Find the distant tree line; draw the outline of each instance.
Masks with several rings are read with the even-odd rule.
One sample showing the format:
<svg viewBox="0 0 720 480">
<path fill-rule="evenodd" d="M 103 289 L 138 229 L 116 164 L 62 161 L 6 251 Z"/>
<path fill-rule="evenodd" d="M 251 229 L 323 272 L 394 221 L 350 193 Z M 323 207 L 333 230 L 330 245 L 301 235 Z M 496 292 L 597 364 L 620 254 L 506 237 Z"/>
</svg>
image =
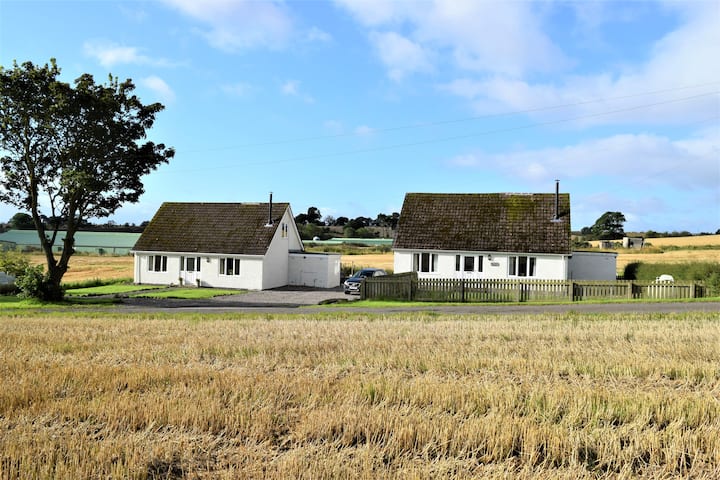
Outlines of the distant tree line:
<svg viewBox="0 0 720 480">
<path fill-rule="evenodd" d="M 323 218 L 320 211 L 317 207 L 309 207 L 306 213 L 301 213 L 295 217 L 295 222 L 302 239 L 309 240 L 316 238 L 323 240 L 340 236 L 350 238 L 387 238 L 392 236 L 392 231 L 396 229 L 400 215 L 397 211 L 390 214 L 379 213 L 375 218 L 361 216 L 354 218 L 342 216 L 336 218 L 329 215 Z"/>
<path fill-rule="evenodd" d="M 608 211 L 598 218 L 594 225 L 582 228 L 579 233 L 583 241 L 600 240 L 618 240 L 627 235 L 623 227 L 626 220 L 625 216 L 620 212 L 614 212 Z M 649 230 L 645 232 L 637 232 L 636 235 L 648 238 L 675 237 L 682 237 L 700 235 L 711 235 L 714 233 L 706 232 L 702 232 L 698 234 L 694 234 L 688 231 L 658 232 L 653 230 Z M 714 234 L 720 234 L 719 228 Z"/>
<path fill-rule="evenodd" d="M 83 219 L 79 224 L 77 230 L 80 231 L 99 231 L 118 232 L 141 233 L 149 222 L 145 221 L 138 225 L 131 223 L 127 223 L 121 224 L 114 221 L 110 220 L 105 223 L 93 223 Z M 5 229 L 28 230 L 35 230 L 35 225 L 32 216 L 23 212 L 18 212 L 5 224 Z M 44 215 L 39 216 L 46 229 L 53 229 L 56 227 L 60 230 L 66 229 L 67 223 L 66 219 L 55 217 L 48 217 Z"/>
</svg>

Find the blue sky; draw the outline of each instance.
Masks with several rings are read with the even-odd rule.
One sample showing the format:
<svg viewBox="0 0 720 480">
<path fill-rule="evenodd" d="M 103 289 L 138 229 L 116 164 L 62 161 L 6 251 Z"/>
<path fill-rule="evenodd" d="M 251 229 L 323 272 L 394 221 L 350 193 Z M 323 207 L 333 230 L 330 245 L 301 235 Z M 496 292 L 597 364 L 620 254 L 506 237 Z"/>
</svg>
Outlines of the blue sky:
<svg viewBox="0 0 720 480">
<path fill-rule="evenodd" d="M 167 108 L 158 116 L 150 138 L 176 148 L 176 158 L 145 178 L 146 192 L 139 203 L 125 206 L 111 218 L 119 223 L 148 221 L 162 201 L 266 201 L 271 190 L 276 201 L 289 201 L 296 215 L 315 205 L 324 215 L 357 217 L 400 211 L 405 192 L 553 192 L 555 178 L 571 197 L 573 230 L 592 225 L 606 210 L 625 213 L 627 231 L 717 231 L 720 221 L 720 1 L 667 2 L 561 1 L 286 1 L 163 0 L 147 1 L 0 1 L 0 64 L 8 69 L 14 60 L 43 64 L 55 57 L 67 82 L 89 72 L 100 82 L 111 75 L 133 79 L 143 102 L 162 102 Z M 0 220 L 9 220 L 17 208 L 1 205 Z"/>
</svg>

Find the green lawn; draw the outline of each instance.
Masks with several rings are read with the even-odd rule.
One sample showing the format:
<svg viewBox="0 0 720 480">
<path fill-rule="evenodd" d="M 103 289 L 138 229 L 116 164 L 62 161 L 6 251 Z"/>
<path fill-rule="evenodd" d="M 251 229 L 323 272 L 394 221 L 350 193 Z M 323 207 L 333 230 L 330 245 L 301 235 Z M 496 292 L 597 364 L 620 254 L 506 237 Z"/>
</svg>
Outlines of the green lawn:
<svg viewBox="0 0 720 480">
<path fill-rule="evenodd" d="M 70 289 L 66 290 L 66 294 L 72 296 L 87 296 L 106 295 L 119 294 L 157 289 L 167 287 L 159 285 L 140 285 L 121 283 L 123 284 L 114 284 L 92 287 Z"/>
<path fill-rule="evenodd" d="M 240 294 L 247 292 L 240 290 L 205 288 L 173 288 L 155 292 L 149 292 L 132 295 L 133 297 L 154 298 L 166 298 L 189 299 L 205 299 L 219 296 Z"/>
</svg>

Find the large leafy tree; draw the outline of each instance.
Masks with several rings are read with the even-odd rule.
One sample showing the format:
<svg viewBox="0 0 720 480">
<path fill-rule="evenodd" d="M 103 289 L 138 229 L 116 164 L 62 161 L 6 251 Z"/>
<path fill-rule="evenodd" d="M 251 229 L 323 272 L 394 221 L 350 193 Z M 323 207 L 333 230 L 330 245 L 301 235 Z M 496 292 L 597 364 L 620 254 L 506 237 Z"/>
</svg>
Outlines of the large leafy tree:
<svg viewBox="0 0 720 480">
<path fill-rule="evenodd" d="M 595 223 L 591 228 L 592 233 L 596 238 L 605 240 L 618 239 L 624 237 L 624 230 L 623 225 L 626 220 L 624 216 L 621 212 L 612 212 L 608 211 L 603 214 Z"/>
<path fill-rule="evenodd" d="M 107 84 L 96 84 L 92 76 L 84 73 L 72 85 L 58 80 L 60 71 L 53 58 L 50 63 L 41 67 L 28 62 L 6 69 L 0 66 L 0 200 L 30 212 L 46 258 L 47 269 L 41 296 L 51 301 L 62 298 L 60 283 L 73 253 L 74 236 L 78 228 L 86 219 L 106 217 L 112 214 L 123 204 L 137 202 L 144 190 L 141 178 L 174 156 L 174 149 L 146 140 L 147 131 L 152 127 L 156 116 L 164 107 L 158 103 L 145 105 L 133 94 L 134 86 L 131 80 L 120 82 L 111 76 Z M 53 249 L 57 241 L 63 243 L 57 257 Z M 63 238 L 57 238 L 62 225 L 65 231 Z M 46 224 L 46 217 L 55 220 Z"/>
</svg>

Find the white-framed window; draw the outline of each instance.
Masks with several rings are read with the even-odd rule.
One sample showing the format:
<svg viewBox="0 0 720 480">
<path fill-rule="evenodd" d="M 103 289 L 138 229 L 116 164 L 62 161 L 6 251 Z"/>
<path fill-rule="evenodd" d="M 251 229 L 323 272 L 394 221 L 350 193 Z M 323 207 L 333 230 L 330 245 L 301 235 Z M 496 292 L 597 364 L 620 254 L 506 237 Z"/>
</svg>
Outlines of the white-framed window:
<svg viewBox="0 0 720 480">
<path fill-rule="evenodd" d="M 534 277 L 536 274 L 536 257 L 524 256 L 510 256 L 508 264 L 508 272 L 509 276 L 528 277 Z"/>
<path fill-rule="evenodd" d="M 195 272 L 200 272 L 201 266 L 201 257 L 188 257 L 180 256 L 180 271 Z"/>
<path fill-rule="evenodd" d="M 413 271 L 420 272 L 434 272 L 436 271 L 438 255 L 429 253 L 414 253 L 413 256 Z"/>
<path fill-rule="evenodd" d="M 148 257 L 148 270 L 151 271 L 163 272 L 167 271 L 167 256 L 156 255 L 152 255 Z"/>
<path fill-rule="evenodd" d="M 464 271 L 465 272 L 483 272 L 483 256 L 481 255 L 477 256 L 477 263 L 474 256 L 469 256 L 455 255 L 455 271 L 458 272 Z"/>
<path fill-rule="evenodd" d="M 220 274 L 223 275 L 236 276 L 240 275 L 240 259 L 234 258 L 220 258 Z"/>
</svg>

